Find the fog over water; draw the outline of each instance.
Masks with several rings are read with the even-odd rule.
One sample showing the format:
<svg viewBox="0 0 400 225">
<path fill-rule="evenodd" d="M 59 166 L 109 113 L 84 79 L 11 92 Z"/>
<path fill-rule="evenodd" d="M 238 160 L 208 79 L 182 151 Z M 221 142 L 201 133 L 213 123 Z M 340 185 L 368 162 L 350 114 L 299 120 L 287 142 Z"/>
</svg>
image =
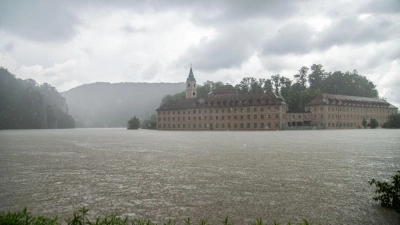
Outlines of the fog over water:
<svg viewBox="0 0 400 225">
<path fill-rule="evenodd" d="M 374 188 L 367 183 L 372 177 L 380 180 L 389 179 L 400 167 L 400 130 L 343 130 L 309 131 L 229 132 L 208 131 L 181 132 L 115 129 L 75 129 L 71 130 L 21 130 L 0 132 L 0 211 L 19 210 L 26 207 L 35 214 L 58 215 L 63 219 L 82 206 L 88 207 L 92 216 L 107 212 L 118 212 L 131 218 L 147 218 L 160 223 L 172 219 L 182 223 L 184 218 L 191 217 L 196 223 L 201 217 L 217 225 L 227 216 L 236 224 L 247 224 L 260 217 L 270 224 L 273 220 L 299 222 L 304 218 L 313 223 L 330 224 L 396 224 L 400 222 L 400 216 L 393 210 L 385 209 L 372 200 Z"/>
</svg>

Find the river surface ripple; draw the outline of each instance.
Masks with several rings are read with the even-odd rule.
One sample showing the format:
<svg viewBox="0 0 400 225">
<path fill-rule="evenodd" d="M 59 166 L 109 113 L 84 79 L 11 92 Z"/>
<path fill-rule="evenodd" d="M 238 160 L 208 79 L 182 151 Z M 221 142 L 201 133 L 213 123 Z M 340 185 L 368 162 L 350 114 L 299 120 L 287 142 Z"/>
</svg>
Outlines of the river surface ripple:
<svg viewBox="0 0 400 225">
<path fill-rule="evenodd" d="M 265 222 L 300 222 L 304 218 L 313 223 L 330 224 L 400 224 L 400 217 L 395 211 L 381 207 L 372 198 L 375 189 L 367 183 L 372 177 L 381 180 L 389 179 L 400 167 L 400 130 L 351 130 L 240 132 L 196 131 L 192 132 L 113 129 L 75 129 L 71 130 L 21 130 L 0 132 L 0 211 L 19 210 L 26 207 L 35 214 L 50 215 L 59 215 L 62 219 L 68 217 L 82 206 L 89 208 L 91 217 L 106 212 L 116 212 L 131 218 L 146 218 L 161 223 L 171 218 L 181 224 L 184 218 L 191 217 L 196 223 L 201 218 L 207 219 L 211 224 L 219 224 L 227 216 L 236 224 L 248 224 L 261 217 Z"/>
</svg>

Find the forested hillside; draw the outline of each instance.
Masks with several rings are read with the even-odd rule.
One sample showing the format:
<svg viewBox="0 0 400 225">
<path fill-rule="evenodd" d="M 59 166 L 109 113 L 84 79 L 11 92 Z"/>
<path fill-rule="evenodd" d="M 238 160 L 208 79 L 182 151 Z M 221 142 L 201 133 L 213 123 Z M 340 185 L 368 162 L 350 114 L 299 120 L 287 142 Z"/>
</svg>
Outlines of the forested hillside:
<svg viewBox="0 0 400 225">
<path fill-rule="evenodd" d="M 67 114 L 68 108 L 65 98 L 60 95 L 54 87 L 46 83 L 41 85 L 37 84 L 35 80 L 31 79 L 22 80 L 17 78 L 4 68 L 0 67 L 0 129 L 38 129 L 61 128 L 71 128 L 75 127 L 75 123 L 72 117 Z"/>
<path fill-rule="evenodd" d="M 69 108 L 69 112 L 75 119 L 77 127 L 126 127 L 128 120 L 134 116 L 138 117 L 142 121 L 150 119 L 152 115 L 156 113 L 156 109 L 160 106 L 161 100 L 165 95 L 178 92 L 185 90 L 185 83 L 116 83 L 112 84 L 108 83 L 93 83 L 82 85 L 61 94 L 66 98 Z"/>
</svg>

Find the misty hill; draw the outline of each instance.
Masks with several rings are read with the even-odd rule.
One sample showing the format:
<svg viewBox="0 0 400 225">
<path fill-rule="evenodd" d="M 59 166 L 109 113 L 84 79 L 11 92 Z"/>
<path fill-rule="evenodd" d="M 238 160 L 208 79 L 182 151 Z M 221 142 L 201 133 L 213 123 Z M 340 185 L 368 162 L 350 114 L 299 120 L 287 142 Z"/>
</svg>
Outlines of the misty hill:
<svg viewBox="0 0 400 225">
<path fill-rule="evenodd" d="M 173 94 L 185 90 L 185 83 L 116 83 L 112 84 L 108 83 L 93 83 L 79 86 L 61 94 L 66 98 L 69 110 L 69 114 L 76 120 L 76 127 L 126 127 L 129 119 L 136 115 L 142 121 L 151 117 L 151 115 L 156 113 L 156 110 L 159 106 L 163 97 L 168 94 Z"/>
<path fill-rule="evenodd" d="M 66 128 L 71 128 L 75 127 L 75 123 L 71 116 L 67 114 L 68 108 L 65 98 L 60 95 L 54 87 L 46 83 L 39 85 L 34 79 L 27 79 L 25 80 L 17 78 L 6 69 L 0 66 L 0 129 L 43 129 Z"/>
</svg>

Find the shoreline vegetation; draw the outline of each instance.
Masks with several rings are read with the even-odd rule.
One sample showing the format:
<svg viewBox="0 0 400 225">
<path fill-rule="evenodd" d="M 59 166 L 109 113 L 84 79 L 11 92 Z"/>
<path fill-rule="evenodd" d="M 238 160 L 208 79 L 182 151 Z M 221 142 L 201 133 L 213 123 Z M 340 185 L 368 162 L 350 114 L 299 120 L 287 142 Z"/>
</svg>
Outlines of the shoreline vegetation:
<svg viewBox="0 0 400 225">
<path fill-rule="evenodd" d="M 75 225 L 82 225 L 86 224 L 91 225 L 154 225 L 158 224 L 147 219 L 127 219 L 129 218 L 120 216 L 116 213 L 108 213 L 90 219 L 87 215 L 89 210 L 83 207 L 77 212 L 73 213 L 73 216 L 66 219 L 60 222 L 58 216 L 53 217 L 39 216 L 34 216 L 25 207 L 23 210 L 14 212 L 0 212 L 0 225 L 58 225 L 62 224 Z M 165 225 L 177 225 L 181 224 L 186 225 L 193 225 L 197 224 L 202 225 L 213 225 L 207 222 L 209 221 L 203 219 L 197 222 L 188 218 L 178 222 L 171 219 L 159 224 Z M 282 223 L 274 221 L 273 225 L 314 225 L 305 219 L 301 222 L 293 223 L 292 222 Z M 260 218 L 256 218 L 250 225 L 269 225 Z M 235 224 L 231 222 L 227 216 L 218 224 L 229 225 Z"/>
</svg>

